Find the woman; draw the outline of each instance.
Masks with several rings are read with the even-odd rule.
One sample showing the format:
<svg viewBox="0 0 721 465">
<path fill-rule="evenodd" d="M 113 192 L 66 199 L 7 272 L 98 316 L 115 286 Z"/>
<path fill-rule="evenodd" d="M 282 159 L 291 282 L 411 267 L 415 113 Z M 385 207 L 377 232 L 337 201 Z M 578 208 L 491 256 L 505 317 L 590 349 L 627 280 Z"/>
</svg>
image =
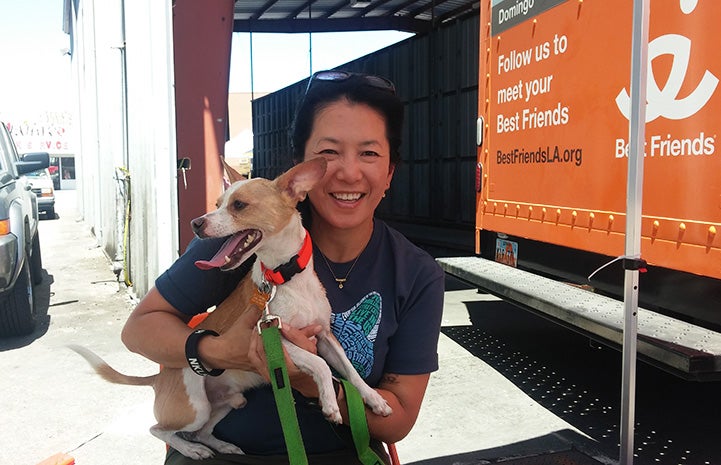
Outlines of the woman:
<svg viewBox="0 0 721 465">
<path fill-rule="evenodd" d="M 332 329 L 362 377 L 384 397 L 394 412 L 386 418 L 367 412 L 370 435 L 377 441 L 393 443 L 406 436 L 416 420 L 431 372 L 438 369 L 437 349 L 443 301 L 444 274 L 431 257 L 373 215 L 390 185 L 399 157 L 403 110 L 392 83 L 382 77 L 326 70 L 312 75 L 297 113 L 292 136 L 295 160 L 325 157 L 329 164 L 324 178 L 310 193 L 301 210 L 314 244 L 314 266 L 333 308 Z M 194 261 L 211 257 L 223 242 L 218 240 L 195 240 L 184 254 L 164 273 L 130 316 L 121 335 L 128 348 L 166 366 L 187 367 L 183 345 L 191 330 L 185 325 L 189 318 L 222 301 L 242 278 L 248 266 L 230 273 L 197 270 Z M 202 463 L 287 463 L 287 455 L 270 386 L 247 392 L 248 405 L 229 414 L 214 428 L 216 437 L 238 445 L 248 456 L 219 455 Z M 308 376 L 289 366 L 301 431 L 310 463 L 357 463 L 347 427 L 331 425 L 309 399 L 318 396 Z M 222 369 L 237 368 L 265 373 L 264 354 L 253 329 L 255 322 L 246 317 L 221 336 L 201 338 L 198 349 L 204 367 Z M 284 336 L 299 345 L 313 350 L 312 338 L 315 328 L 292 329 L 284 325 Z M 188 464 L 194 462 L 171 449 L 166 464 Z M 345 404 L 342 389 L 338 395 L 340 405 Z M 348 423 L 347 412 L 342 407 L 344 425 Z"/>
</svg>

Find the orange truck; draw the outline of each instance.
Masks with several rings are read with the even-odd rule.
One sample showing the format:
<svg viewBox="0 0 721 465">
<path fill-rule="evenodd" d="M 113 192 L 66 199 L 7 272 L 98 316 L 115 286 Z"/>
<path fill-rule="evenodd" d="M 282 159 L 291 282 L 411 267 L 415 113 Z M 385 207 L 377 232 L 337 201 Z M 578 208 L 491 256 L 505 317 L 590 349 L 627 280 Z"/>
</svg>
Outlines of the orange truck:
<svg viewBox="0 0 721 465">
<path fill-rule="evenodd" d="M 476 241 L 477 256 L 438 260 L 446 270 L 498 295 L 616 347 L 621 341 L 624 260 L 613 260 L 624 256 L 626 219 L 633 1 L 617 0 L 481 0 Z M 639 357 L 689 379 L 717 378 L 721 368 L 721 149 L 718 138 L 721 127 L 721 2 L 714 0 L 652 0 L 649 25 L 647 95 L 641 219 L 641 258 L 647 263 L 639 285 Z M 515 289 L 520 284 L 541 279 L 540 289 Z M 563 303 L 548 302 L 556 292 L 571 293 Z M 591 309 L 600 304 L 608 318 L 598 318 Z M 595 293 L 566 284 L 584 285 Z"/>
</svg>

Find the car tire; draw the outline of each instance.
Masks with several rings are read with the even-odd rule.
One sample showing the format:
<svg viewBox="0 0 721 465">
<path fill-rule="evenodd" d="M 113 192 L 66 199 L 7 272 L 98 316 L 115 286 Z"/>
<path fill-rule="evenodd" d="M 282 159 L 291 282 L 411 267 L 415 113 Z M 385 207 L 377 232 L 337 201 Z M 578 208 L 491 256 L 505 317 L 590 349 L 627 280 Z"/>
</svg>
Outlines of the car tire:
<svg viewBox="0 0 721 465">
<path fill-rule="evenodd" d="M 30 258 L 30 270 L 33 284 L 37 285 L 41 284 L 43 280 L 42 265 L 42 258 L 41 253 L 39 236 L 39 232 L 36 232 L 32 242 L 32 248 L 29 256 Z"/>
<path fill-rule="evenodd" d="M 35 307 L 35 297 L 31 280 L 30 265 L 26 259 L 14 287 L 10 293 L 0 304 L 0 336 L 21 336 L 29 334 L 33 332 L 36 326 L 37 318 Z"/>
<path fill-rule="evenodd" d="M 47 219 L 55 219 L 56 216 L 54 207 L 52 206 L 45 211 L 46 220 Z"/>
</svg>

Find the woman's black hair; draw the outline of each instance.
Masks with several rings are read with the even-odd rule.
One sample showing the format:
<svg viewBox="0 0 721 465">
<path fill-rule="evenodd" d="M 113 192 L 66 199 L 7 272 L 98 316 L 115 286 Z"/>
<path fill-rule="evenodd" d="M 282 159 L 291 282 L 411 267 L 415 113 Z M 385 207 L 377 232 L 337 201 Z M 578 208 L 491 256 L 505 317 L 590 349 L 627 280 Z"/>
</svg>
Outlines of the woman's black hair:
<svg viewBox="0 0 721 465">
<path fill-rule="evenodd" d="M 310 136 L 317 113 L 328 105 L 344 98 L 353 103 L 365 104 L 380 113 L 385 120 L 386 132 L 390 148 L 390 165 L 398 165 L 400 161 L 400 150 L 404 112 L 403 104 L 393 91 L 374 86 L 366 79 L 367 75 L 361 74 L 350 73 L 346 79 L 332 81 L 316 79 L 311 82 L 307 91 L 297 109 L 291 133 L 291 140 L 293 155 L 293 162 L 298 163 L 303 161 L 306 142 Z"/>
</svg>

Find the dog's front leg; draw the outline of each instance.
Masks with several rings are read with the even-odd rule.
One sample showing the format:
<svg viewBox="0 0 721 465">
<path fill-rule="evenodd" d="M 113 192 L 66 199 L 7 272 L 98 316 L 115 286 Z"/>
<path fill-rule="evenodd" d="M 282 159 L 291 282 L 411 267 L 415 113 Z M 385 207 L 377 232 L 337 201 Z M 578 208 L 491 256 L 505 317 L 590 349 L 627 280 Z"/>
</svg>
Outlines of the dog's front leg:
<svg viewBox="0 0 721 465">
<path fill-rule="evenodd" d="M 385 416 L 391 415 L 392 410 L 383 397 L 375 390 L 367 385 L 355 369 L 352 364 L 348 359 L 342 347 L 332 333 L 328 332 L 318 334 L 317 348 L 319 355 L 343 377 L 348 380 L 351 384 L 357 388 L 365 404 L 369 406 L 375 414 Z"/>
<path fill-rule="evenodd" d="M 291 359 L 300 370 L 305 373 L 311 375 L 318 388 L 319 394 L 319 401 L 321 405 L 324 416 L 333 423 L 340 424 L 342 420 L 338 406 L 335 392 L 332 381 L 332 375 L 330 369 L 324 360 L 318 356 L 302 349 L 287 340 L 283 340 L 283 345 Z"/>
</svg>

